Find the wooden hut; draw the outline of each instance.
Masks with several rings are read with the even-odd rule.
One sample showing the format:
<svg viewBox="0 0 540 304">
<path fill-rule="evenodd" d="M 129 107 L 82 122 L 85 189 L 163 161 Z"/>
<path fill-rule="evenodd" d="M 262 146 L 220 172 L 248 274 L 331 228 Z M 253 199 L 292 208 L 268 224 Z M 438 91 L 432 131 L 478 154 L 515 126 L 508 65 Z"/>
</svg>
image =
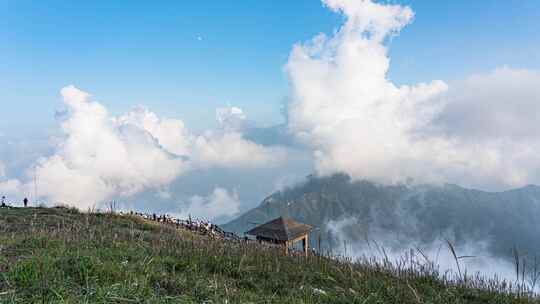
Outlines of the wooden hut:
<svg viewBox="0 0 540 304">
<path fill-rule="evenodd" d="M 255 236 L 257 240 L 284 245 L 286 252 L 288 252 L 288 248 L 297 242 L 301 241 L 304 253 L 307 255 L 308 251 L 308 234 L 313 228 L 312 226 L 302 223 L 300 223 L 288 218 L 279 217 L 275 219 L 254 228 L 248 231 L 247 234 Z"/>
</svg>

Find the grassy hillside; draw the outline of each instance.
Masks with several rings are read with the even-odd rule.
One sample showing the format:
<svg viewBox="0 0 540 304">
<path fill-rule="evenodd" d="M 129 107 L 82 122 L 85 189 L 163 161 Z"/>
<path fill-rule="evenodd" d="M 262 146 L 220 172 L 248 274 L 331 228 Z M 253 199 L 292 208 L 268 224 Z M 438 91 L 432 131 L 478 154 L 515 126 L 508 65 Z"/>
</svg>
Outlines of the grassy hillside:
<svg viewBox="0 0 540 304">
<path fill-rule="evenodd" d="M 506 293 L 508 287 L 497 286 L 492 282 L 469 279 L 465 282 L 452 283 L 439 280 L 433 269 L 419 265 L 413 270 L 403 267 L 365 261 L 353 264 L 333 259 L 314 257 L 309 258 L 284 256 L 282 252 L 259 245 L 216 240 L 143 220 L 136 217 L 105 214 L 84 214 L 71 209 L 59 208 L 0 209 L 0 303 L 395 303 L 538 303 L 523 296 L 519 297 Z M 464 287 L 465 285 L 475 285 L 499 292 Z"/>
</svg>

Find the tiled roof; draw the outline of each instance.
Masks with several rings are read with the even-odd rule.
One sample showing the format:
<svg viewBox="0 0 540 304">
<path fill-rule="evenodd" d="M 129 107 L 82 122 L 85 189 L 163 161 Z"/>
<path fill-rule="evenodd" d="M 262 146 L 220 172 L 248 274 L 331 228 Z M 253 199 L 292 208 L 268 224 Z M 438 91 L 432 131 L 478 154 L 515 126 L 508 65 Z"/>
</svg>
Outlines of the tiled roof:
<svg viewBox="0 0 540 304">
<path fill-rule="evenodd" d="M 309 225 L 297 222 L 291 219 L 280 217 L 261 225 L 254 228 L 247 232 L 247 234 L 282 241 L 287 241 L 292 240 L 298 237 L 311 231 L 313 227 Z"/>
</svg>

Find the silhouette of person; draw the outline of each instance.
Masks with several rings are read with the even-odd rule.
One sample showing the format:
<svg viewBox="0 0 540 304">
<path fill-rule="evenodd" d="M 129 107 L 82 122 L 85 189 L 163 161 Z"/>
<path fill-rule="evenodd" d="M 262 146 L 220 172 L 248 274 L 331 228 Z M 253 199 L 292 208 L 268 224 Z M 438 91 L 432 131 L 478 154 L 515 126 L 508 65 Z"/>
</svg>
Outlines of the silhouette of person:
<svg viewBox="0 0 540 304">
<path fill-rule="evenodd" d="M 5 200 L 5 196 L 2 196 L 1 203 L 1 207 L 6 207 Z"/>
<path fill-rule="evenodd" d="M 25 197 L 23 201 L 24 207 L 27 207 L 28 203 L 28 199 L 26 198 Z"/>
</svg>

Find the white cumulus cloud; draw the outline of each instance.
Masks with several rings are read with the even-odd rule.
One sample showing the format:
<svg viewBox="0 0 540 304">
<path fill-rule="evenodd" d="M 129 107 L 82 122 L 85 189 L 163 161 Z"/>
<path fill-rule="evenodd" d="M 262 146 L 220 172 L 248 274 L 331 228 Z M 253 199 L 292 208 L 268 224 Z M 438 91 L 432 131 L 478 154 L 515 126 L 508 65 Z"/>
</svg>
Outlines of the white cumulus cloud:
<svg viewBox="0 0 540 304">
<path fill-rule="evenodd" d="M 410 9 L 397 6 L 387 6 L 365 1 L 325 1 L 329 7 L 345 14 L 348 20 L 332 38 L 321 34 L 307 43 L 295 45 L 286 66 L 293 91 L 293 99 L 288 108 L 289 128 L 302 140 L 313 148 L 318 171 L 323 174 L 342 171 L 357 177 L 394 180 L 410 174 L 413 166 L 406 168 L 403 162 L 421 162 L 426 155 L 424 147 L 432 145 L 426 139 L 415 143 L 411 132 L 428 124 L 443 105 L 436 99 L 447 90 L 447 85 L 440 81 L 412 86 L 396 86 L 385 78 L 390 64 L 386 48 L 382 42 L 390 34 L 396 32 L 411 20 L 413 14 Z"/>
<path fill-rule="evenodd" d="M 182 120 L 177 119 L 159 118 L 156 114 L 141 106 L 139 106 L 132 111 L 122 116 L 117 119 L 118 123 L 133 125 L 150 133 L 164 149 L 179 156 L 186 156 L 190 153 L 189 149 L 192 139 L 192 135 L 188 132 Z"/>
<path fill-rule="evenodd" d="M 203 167 L 244 168 L 271 167 L 275 166 L 283 162 L 286 156 L 285 149 L 278 147 L 266 147 L 244 139 L 241 133 L 235 132 L 206 132 L 205 135 L 196 137 L 193 146 L 193 162 L 199 166 Z"/>
<path fill-rule="evenodd" d="M 450 90 L 448 96 L 449 101 L 445 110 L 438 119 L 437 126 L 449 136 L 476 141 L 491 141 L 495 139 L 504 139 L 534 141 L 538 142 L 538 133 L 534 131 L 538 124 L 538 117 L 540 117 L 540 72 L 536 71 L 502 67 L 488 73 L 475 74 L 462 81 L 456 83 Z"/>
<path fill-rule="evenodd" d="M 312 149 L 318 174 L 345 172 L 358 179 L 364 178 L 382 182 L 394 182 L 412 178 L 419 182 L 451 182 L 481 187 L 517 186 L 540 181 L 539 143 L 539 136 L 534 130 L 539 111 L 538 92 L 540 85 L 538 73 L 504 68 L 490 74 L 473 76 L 451 88 L 443 81 L 397 86 L 387 78 L 390 63 L 386 41 L 411 21 L 414 15 L 410 8 L 397 5 L 386 5 L 367 0 L 322 0 L 331 9 L 345 15 L 346 21 L 331 37 L 321 34 L 307 42 L 295 45 L 292 50 L 286 68 L 291 86 L 291 101 L 288 107 L 288 127 L 294 135 Z"/>
<path fill-rule="evenodd" d="M 40 160 L 37 169 L 41 195 L 54 202 L 73 204 L 82 208 L 90 207 L 116 195 L 128 196 L 149 188 L 157 188 L 167 184 L 188 169 L 184 160 L 173 155 L 161 147 L 152 135 L 136 125 L 114 119 L 101 104 L 91 100 L 90 95 L 72 86 L 62 88 L 61 92 L 67 111 L 61 126 L 65 136 L 54 155 Z"/>
<path fill-rule="evenodd" d="M 181 120 L 161 118 L 141 106 L 126 114 L 116 117 L 112 116 L 102 104 L 92 100 L 89 94 L 73 86 L 69 86 L 60 90 L 67 110 L 62 115 L 61 127 L 63 134 L 53 155 L 39 159 L 37 163 L 37 178 L 41 196 L 53 203 L 66 203 L 85 209 L 119 196 L 129 196 L 151 189 L 162 191 L 174 180 L 181 175 L 191 170 L 200 170 L 211 167 L 265 167 L 280 161 L 284 153 L 281 149 L 265 148 L 244 139 L 240 133 L 223 131 L 195 135 L 188 131 Z"/>
</svg>

